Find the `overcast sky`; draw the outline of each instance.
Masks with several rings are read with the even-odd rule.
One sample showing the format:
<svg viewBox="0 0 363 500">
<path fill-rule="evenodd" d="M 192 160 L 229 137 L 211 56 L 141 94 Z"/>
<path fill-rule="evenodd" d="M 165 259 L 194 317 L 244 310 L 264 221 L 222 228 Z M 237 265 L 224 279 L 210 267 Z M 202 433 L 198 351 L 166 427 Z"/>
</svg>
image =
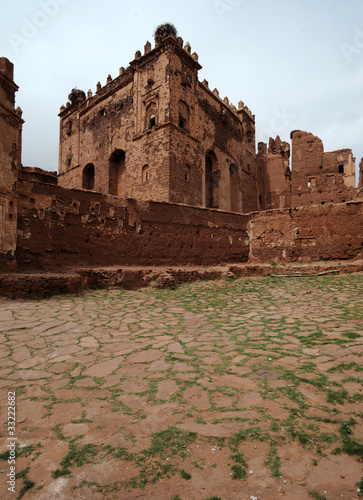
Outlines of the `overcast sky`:
<svg viewBox="0 0 363 500">
<path fill-rule="evenodd" d="M 154 46 L 153 34 L 156 26 L 165 22 L 174 23 L 184 41 L 189 41 L 203 68 L 199 73 L 199 80 L 207 79 L 211 89 L 218 88 L 222 99 L 226 96 L 237 106 L 240 99 L 256 114 L 256 142 L 280 135 L 283 140 L 289 140 L 290 132 L 297 129 L 309 131 L 322 138 L 326 151 L 350 147 L 356 159 L 357 170 L 363 151 L 363 0 L 173 0 L 135 0 L 131 2 L 110 0 L 0 0 L 0 55 L 8 58 L 15 64 L 15 82 L 20 86 L 15 103 L 22 108 L 25 122 L 23 133 L 23 164 L 53 170 L 58 168 L 59 109 L 74 86 L 95 92 L 99 79 L 104 86 L 108 74 L 116 78 L 120 66 L 127 67 L 137 51 L 142 51 L 147 40 Z"/>
</svg>

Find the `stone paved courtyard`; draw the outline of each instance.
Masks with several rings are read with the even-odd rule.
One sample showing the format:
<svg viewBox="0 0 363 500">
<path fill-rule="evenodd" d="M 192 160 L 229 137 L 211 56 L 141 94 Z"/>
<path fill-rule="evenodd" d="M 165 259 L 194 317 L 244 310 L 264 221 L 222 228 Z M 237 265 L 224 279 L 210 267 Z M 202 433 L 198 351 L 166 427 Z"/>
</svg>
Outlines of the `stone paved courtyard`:
<svg viewBox="0 0 363 500">
<path fill-rule="evenodd" d="M 40 500 L 73 499 L 248 500 L 297 499 L 359 499 L 358 485 L 363 479 L 363 357 L 363 287 L 361 274 L 307 278 L 244 278 L 228 282 L 212 281 L 184 285 L 174 290 L 143 289 L 138 291 L 107 290 L 90 292 L 79 296 L 59 296 L 43 300 L 13 301 L 2 299 L 0 303 L 0 380 L 1 426 L 0 499 L 24 498 Z M 17 463 L 16 495 L 7 490 L 7 397 L 9 391 L 16 391 Z"/>
</svg>

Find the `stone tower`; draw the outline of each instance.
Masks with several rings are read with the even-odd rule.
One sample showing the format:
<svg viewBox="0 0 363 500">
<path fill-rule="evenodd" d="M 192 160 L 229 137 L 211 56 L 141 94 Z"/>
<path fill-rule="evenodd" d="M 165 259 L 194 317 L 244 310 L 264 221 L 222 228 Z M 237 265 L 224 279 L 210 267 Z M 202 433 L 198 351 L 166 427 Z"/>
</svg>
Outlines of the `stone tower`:
<svg viewBox="0 0 363 500">
<path fill-rule="evenodd" d="M 174 31 L 165 30 L 163 24 L 161 32 L 156 32 L 156 45 L 153 49 L 148 41 L 142 54 L 139 50 L 127 69 L 121 68 L 118 76 L 114 79 L 109 75 L 105 87 L 98 83 L 95 95 L 72 91 L 69 103 L 61 108 L 60 125 L 59 184 L 65 187 L 94 190 L 120 197 L 185 204 L 241 212 L 257 209 L 255 135 L 254 117 L 248 108 L 241 102 L 238 109 L 229 102 L 228 98 L 221 99 L 217 90 L 211 91 L 206 80 L 202 84 L 198 79 L 199 64 L 197 55 Z"/>
</svg>

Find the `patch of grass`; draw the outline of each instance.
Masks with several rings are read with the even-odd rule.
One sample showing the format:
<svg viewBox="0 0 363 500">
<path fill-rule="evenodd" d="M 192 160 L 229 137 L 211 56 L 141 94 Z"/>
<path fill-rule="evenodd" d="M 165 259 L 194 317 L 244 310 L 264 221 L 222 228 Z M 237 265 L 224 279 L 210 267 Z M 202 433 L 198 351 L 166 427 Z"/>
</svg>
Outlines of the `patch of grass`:
<svg viewBox="0 0 363 500">
<path fill-rule="evenodd" d="M 271 424 L 271 431 L 274 432 L 278 432 L 280 430 L 280 426 L 278 422 L 277 421 L 273 421 Z"/>
<path fill-rule="evenodd" d="M 247 464 L 242 453 L 241 452 L 237 452 L 229 457 L 232 458 L 236 463 L 237 464 L 231 466 L 232 474 L 232 479 L 245 479 L 247 476 Z"/>
<path fill-rule="evenodd" d="M 234 465 L 231 467 L 232 473 L 232 479 L 244 479 L 247 477 L 247 473 L 245 469 L 239 465 Z"/>
<path fill-rule="evenodd" d="M 42 444 L 40 443 L 36 444 L 32 444 L 24 447 L 20 447 L 18 453 L 17 452 L 17 457 L 23 456 L 27 457 L 33 454 L 35 451 L 40 449 L 41 447 L 42 449 Z M 37 456 L 39 456 L 40 452 L 38 452 Z"/>
<path fill-rule="evenodd" d="M 196 468 L 200 468 L 198 469 L 204 470 L 205 463 L 205 459 L 200 459 L 198 460 L 190 462 L 192 463 L 192 465 Z"/>
<path fill-rule="evenodd" d="M 357 486 L 359 491 L 358 490 L 358 495 L 359 497 L 363 496 L 363 476 L 362 479 L 355 485 Z"/>
<path fill-rule="evenodd" d="M 361 337 L 361 335 L 355 332 L 346 332 L 342 334 L 342 336 L 347 338 L 350 339 L 356 339 Z"/>
<path fill-rule="evenodd" d="M 82 446 L 78 446 L 73 442 L 69 442 L 69 451 L 67 455 L 63 458 L 60 464 L 62 466 L 61 469 L 57 469 L 52 472 L 52 476 L 55 478 L 71 474 L 71 467 L 79 467 L 87 463 L 92 463 L 92 458 L 96 457 L 100 451 L 100 447 L 96 445 L 92 444 L 87 444 Z"/>
<path fill-rule="evenodd" d="M 28 466 L 27 468 L 19 472 L 15 475 L 15 479 L 23 479 L 23 485 L 20 491 L 18 496 L 18 500 L 22 498 L 27 491 L 35 486 L 35 484 L 33 481 L 29 480 L 27 476 L 30 468 Z"/>
<path fill-rule="evenodd" d="M 183 431 L 174 427 L 170 427 L 165 430 L 158 432 L 153 435 L 150 448 L 141 452 L 146 457 L 153 457 L 158 456 L 164 460 L 168 457 L 177 455 L 185 459 L 187 456 L 186 450 L 188 446 L 194 442 L 197 436 L 197 433 L 187 432 Z"/>
<path fill-rule="evenodd" d="M 348 391 L 344 390 L 346 389 L 341 389 L 337 391 L 335 391 L 331 389 L 327 389 L 327 396 L 326 401 L 329 403 L 333 404 L 337 403 L 343 405 L 347 399 L 348 395 Z"/>
<path fill-rule="evenodd" d="M 61 424 L 58 424 L 53 428 L 52 429 L 56 435 L 57 438 L 62 441 L 67 441 L 67 439 L 64 435 L 62 431 L 62 427 Z"/>
<path fill-rule="evenodd" d="M 206 420 L 205 421 L 202 417 L 198 417 L 196 420 L 196 423 L 201 424 L 205 424 L 207 423 Z"/>
<path fill-rule="evenodd" d="M 246 462 L 242 453 L 241 452 L 237 452 L 239 453 L 236 453 L 229 458 L 231 458 L 237 463 L 244 466 L 246 469 L 248 466 Z"/>
<path fill-rule="evenodd" d="M 7 461 L 10 457 L 10 451 L 6 451 L 0 454 L 0 460 L 3 461 Z"/>
<path fill-rule="evenodd" d="M 57 469 L 53 471 L 52 472 L 52 477 L 56 479 L 56 478 L 68 475 L 72 474 L 70 473 L 72 472 L 68 469 L 64 468 L 60 469 Z"/>
<path fill-rule="evenodd" d="M 95 482 L 92 482 L 84 480 L 82 482 L 77 485 L 72 486 L 72 490 L 80 489 L 84 487 L 85 486 L 87 486 L 91 488 L 96 488 L 95 491 L 100 492 L 104 491 L 103 490 L 102 486 Z"/>
<path fill-rule="evenodd" d="M 267 460 L 263 463 L 269 468 L 271 472 L 271 476 L 279 478 L 281 474 L 280 472 L 281 462 L 279 457 L 277 453 L 277 450 L 275 446 L 271 446 L 271 447 L 267 455 Z"/>
<path fill-rule="evenodd" d="M 84 411 L 83 410 L 81 418 L 76 420 L 72 420 L 71 422 L 76 424 L 81 423 L 91 423 L 94 421 L 86 418 L 86 412 Z"/>
<path fill-rule="evenodd" d="M 301 429 L 296 429 L 292 426 L 290 426 L 288 430 L 293 440 L 298 439 L 299 443 L 304 446 L 310 442 L 311 436 L 303 430 Z"/>
<path fill-rule="evenodd" d="M 357 392 L 352 395 L 353 396 L 348 397 L 348 402 L 350 403 L 361 402 L 363 399 L 363 395 Z"/>
<path fill-rule="evenodd" d="M 342 421 L 340 427 L 339 431 L 341 435 L 342 441 L 342 445 L 331 452 L 335 454 L 345 453 L 351 456 L 358 456 L 363 461 L 363 444 L 358 441 L 352 437 L 353 433 L 352 427 L 358 423 L 352 418 L 348 421 Z"/>
<path fill-rule="evenodd" d="M 190 480 L 192 476 L 183 469 L 181 469 L 180 472 L 180 474 L 183 479 Z"/>
<path fill-rule="evenodd" d="M 257 440 L 264 441 L 269 438 L 268 433 L 263 434 L 259 427 L 250 427 L 246 429 L 242 429 L 232 436 L 229 444 L 232 451 L 238 452 L 239 444 L 243 441 L 249 437 L 253 440 Z"/>
<path fill-rule="evenodd" d="M 325 496 L 321 495 L 317 490 L 311 490 L 310 489 L 309 494 L 314 500 L 327 500 Z"/>
<path fill-rule="evenodd" d="M 339 372 L 341 373 L 346 370 L 353 370 L 353 369 L 357 372 L 363 371 L 363 367 L 356 363 L 357 362 L 352 362 L 350 363 L 341 363 L 336 366 L 329 369 L 328 368 L 328 373 L 334 373 Z"/>
</svg>

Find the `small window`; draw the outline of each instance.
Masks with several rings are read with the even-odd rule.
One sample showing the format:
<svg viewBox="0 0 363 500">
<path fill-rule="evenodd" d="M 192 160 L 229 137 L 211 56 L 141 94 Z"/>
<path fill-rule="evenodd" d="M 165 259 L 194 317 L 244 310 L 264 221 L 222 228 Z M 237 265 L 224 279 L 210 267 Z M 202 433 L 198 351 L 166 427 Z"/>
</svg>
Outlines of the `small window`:
<svg viewBox="0 0 363 500">
<path fill-rule="evenodd" d="M 142 169 L 142 182 L 148 182 L 149 180 L 149 167 L 148 165 L 144 165 Z"/>
<path fill-rule="evenodd" d="M 339 165 L 338 170 L 338 171 L 340 174 L 344 174 L 344 166 L 343 164 Z"/>
<path fill-rule="evenodd" d="M 178 104 L 179 114 L 179 128 L 183 130 L 188 130 L 189 126 L 189 115 L 190 115 L 189 111 L 189 107 L 184 101 L 180 100 Z"/>
<path fill-rule="evenodd" d="M 311 182 L 312 181 L 308 180 L 308 187 L 311 187 Z"/>
<path fill-rule="evenodd" d="M 68 121 L 66 125 L 66 133 L 69 137 L 71 135 L 72 131 L 72 122 L 70 121 Z"/>
<path fill-rule="evenodd" d="M 148 104 L 146 109 L 145 118 L 145 128 L 149 130 L 152 128 L 156 127 L 158 123 L 158 118 L 157 101 L 153 101 Z"/>
<path fill-rule="evenodd" d="M 99 113 L 100 116 L 105 116 L 106 112 L 104 108 L 100 110 Z"/>
<path fill-rule="evenodd" d="M 67 166 L 71 166 L 71 158 L 68 158 L 67 161 Z"/>
</svg>

